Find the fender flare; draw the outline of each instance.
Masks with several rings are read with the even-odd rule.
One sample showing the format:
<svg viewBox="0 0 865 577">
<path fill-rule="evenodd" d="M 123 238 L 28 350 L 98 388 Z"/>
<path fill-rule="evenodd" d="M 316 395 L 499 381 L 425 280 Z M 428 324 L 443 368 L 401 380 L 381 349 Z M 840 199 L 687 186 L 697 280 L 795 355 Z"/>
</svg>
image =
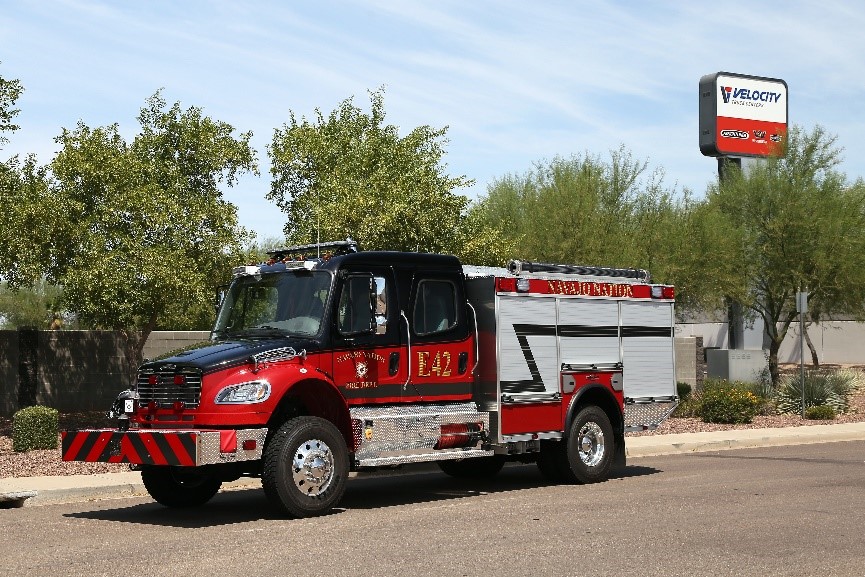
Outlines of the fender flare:
<svg viewBox="0 0 865 577">
<path fill-rule="evenodd" d="M 617 400 L 611 391 L 602 385 L 598 384 L 591 384 L 580 388 L 576 394 L 572 396 L 566 415 L 564 425 L 566 431 L 568 431 L 576 415 L 581 408 L 588 405 L 595 405 L 601 408 L 607 414 L 614 429 L 617 434 L 623 434 L 624 428 L 624 421 L 622 411 Z"/>
<path fill-rule="evenodd" d="M 268 431 L 275 431 L 289 418 L 300 415 L 320 417 L 334 424 L 343 436 L 350 451 L 353 445 L 353 436 L 348 406 L 345 399 L 331 379 L 325 373 L 316 370 L 309 375 L 286 386 L 268 422 Z"/>
<path fill-rule="evenodd" d="M 593 405 L 598 406 L 607 414 L 613 427 L 615 441 L 614 468 L 623 468 L 626 464 L 624 429 L 624 415 L 621 407 L 611 390 L 599 384 L 593 384 L 582 387 L 572 398 L 566 414 L 564 434 L 566 437 L 577 414 L 582 407 Z"/>
</svg>

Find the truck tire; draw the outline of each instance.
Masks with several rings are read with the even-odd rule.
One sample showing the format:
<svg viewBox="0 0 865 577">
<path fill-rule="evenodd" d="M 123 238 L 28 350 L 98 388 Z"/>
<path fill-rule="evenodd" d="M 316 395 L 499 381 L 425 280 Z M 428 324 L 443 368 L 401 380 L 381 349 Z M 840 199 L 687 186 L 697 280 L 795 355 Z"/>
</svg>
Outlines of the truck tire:
<svg viewBox="0 0 865 577">
<path fill-rule="evenodd" d="M 505 463 L 505 457 L 502 455 L 495 455 L 491 456 L 454 460 L 445 460 L 436 462 L 440 469 L 445 473 L 450 476 L 458 478 L 490 478 L 496 476 L 501 470 Z"/>
<path fill-rule="evenodd" d="M 175 508 L 194 507 L 202 505 L 210 500 L 219 490 L 222 483 L 221 479 L 211 474 L 201 472 L 193 468 L 161 466 L 142 467 L 141 473 L 144 486 L 153 499 L 164 506 Z"/>
<path fill-rule="evenodd" d="M 604 481 L 608 478 L 613 463 L 615 452 L 615 440 L 611 423 L 605 412 L 596 406 L 587 406 L 579 411 L 570 428 L 563 454 L 564 458 L 561 469 L 567 481 L 586 484 Z"/>
<path fill-rule="evenodd" d="M 346 488 L 349 466 L 348 452 L 343 436 L 330 421 L 316 417 L 303 416 L 291 419 L 280 427 L 264 450 L 262 483 L 266 496 L 280 510 L 294 517 L 309 517 L 327 513 L 340 501 Z"/>
</svg>

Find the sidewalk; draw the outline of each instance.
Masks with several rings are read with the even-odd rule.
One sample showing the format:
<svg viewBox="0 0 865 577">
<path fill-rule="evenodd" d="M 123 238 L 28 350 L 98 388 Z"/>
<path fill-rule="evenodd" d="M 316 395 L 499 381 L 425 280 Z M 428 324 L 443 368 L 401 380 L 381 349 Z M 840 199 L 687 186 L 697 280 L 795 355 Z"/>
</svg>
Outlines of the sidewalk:
<svg viewBox="0 0 865 577">
<path fill-rule="evenodd" d="M 652 435 L 626 438 L 626 454 L 629 459 L 651 456 L 736 449 L 858 440 L 865 440 L 865 422 L 780 428 L 735 430 L 684 434 Z M 138 472 L 88 475 L 9 478 L 0 479 L 0 507 L 30 506 L 142 496 L 148 496 Z M 224 485 L 222 491 L 262 487 L 259 479 L 243 478 Z"/>
</svg>

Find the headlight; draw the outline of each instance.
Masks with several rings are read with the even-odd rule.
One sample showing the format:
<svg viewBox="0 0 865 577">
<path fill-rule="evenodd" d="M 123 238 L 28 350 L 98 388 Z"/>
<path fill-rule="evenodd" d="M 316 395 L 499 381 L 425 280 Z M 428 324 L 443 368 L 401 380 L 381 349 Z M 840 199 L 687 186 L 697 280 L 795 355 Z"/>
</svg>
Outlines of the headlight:
<svg viewBox="0 0 865 577">
<path fill-rule="evenodd" d="M 248 404 L 264 402 L 269 398 L 271 390 L 269 383 L 265 381 L 252 381 L 249 382 L 228 386 L 220 390 L 215 399 L 215 404 Z"/>
</svg>

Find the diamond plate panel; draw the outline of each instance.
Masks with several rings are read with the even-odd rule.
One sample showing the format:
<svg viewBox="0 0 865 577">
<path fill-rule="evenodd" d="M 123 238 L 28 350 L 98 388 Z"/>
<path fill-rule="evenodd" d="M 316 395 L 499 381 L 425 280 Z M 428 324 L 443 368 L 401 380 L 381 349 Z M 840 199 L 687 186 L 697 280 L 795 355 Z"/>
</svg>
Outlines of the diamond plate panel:
<svg viewBox="0 0 865 577">
<path fill-rule="evenodd" d="M 489 428 L 489 412 L 478 412 L 474 403 L 372 407 L 351 408 L 351 418 L 360 424 L 360 444 L 355 453 L 356 460 L 362 464 L 392 464 L 436 460 L 453 454 L 450 458 L 460 458 L 462 450 L 437 450 L 433 448 L 441 437 L 442 424 L 465 423 L 481 423 L 484 434 Z M 466 449 L 476 449 L 478 443 Z"/>
<path fill-rule="evenodd" d="M 654 429 L 664 421 L 675 409 L 678 405 L 678 401 L 666 401 L 664 402 L 653 402 L 625 404 L 624 409 L 624 420 L 625 430 L 635 431 L 639 430 Z"/>
<path fill-rule="evenodd" d="M 257 460 L 261 458 L 267 431 L 266 427 L 257 429 L 250 429 L 219 431 L 205 431 L 200 433 L 198 439 L 198 446 L 197 465 L 203 465 Z M 223 441 L 232 434 L 236 434 L 235 450 L 230 452 L 223 452 Z M 248 440 L 255 440 L 255 450 L 243 450 L 243 443 Z"/>
</svg>

